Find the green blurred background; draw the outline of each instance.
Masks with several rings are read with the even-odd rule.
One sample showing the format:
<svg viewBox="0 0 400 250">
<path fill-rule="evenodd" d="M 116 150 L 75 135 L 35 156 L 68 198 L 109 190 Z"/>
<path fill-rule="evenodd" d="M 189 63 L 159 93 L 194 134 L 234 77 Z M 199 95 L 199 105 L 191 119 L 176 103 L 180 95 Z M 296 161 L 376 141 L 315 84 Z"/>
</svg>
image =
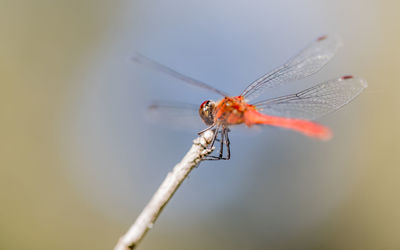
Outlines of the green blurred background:
<svg viewBox="0 0 400 250">
<path fill-rule="evenodd" d="M 148 129 L 141 112 L 151 100 L 158 87 L 150 77 L 152 73 L 129 62 L 129 57 L 136 49 L 157 58 L 159 53 L 164 55 L 162 61 L 182 69 L 187 63 L 194 66 L 183 71 L 203 80 L 224 81 L 238 77 L 242 81 L 250 81 L 265 69 L 271 68 L 320 34 L 334 32 L 341 34 L 345 43 L 339 58 L 324 78 L 352 72 L 367 79 L 369 86 L 356 102 L 337 115 L 322 121 L 332 127 L 337 137 L 329 143 L 314 142 L 296 135 L 280 132 L 276 135 L 266 132 L 263 138 L 234 138 L 235 155 L 229 163 L 204 164 L 194 172 L 161 216 L 160 220 L 141 245 L 143 249 L 400 249 L 400 163 L 400 97 L 400 22 L 398 1 L 247 1 L 231 2 L 159 1 L 5 1 L 0 1 L 0 125 L 0 249 L 110 249 L 135 218 L 168 171 L 189 146 L 195 132 L 172 141 L 181 133 L 162 129 L 156 132 Z M 256 56 L 257 71 L 230 78 L 219 78 L 237 72 Z M 277 45 L 292 49 L 281 54 L 256 39 L 258 35 Z M 237 64 L 224 67 L 206 65 L 209 59 L 217 65 L 224 65 L 223 55 Z M 261 163 L 267 161 L 278 168 L 266 170 Z M 189 56 L 190 51 L 196 51 L 204 57 Z M 231 91 L 239 91 L 244 85 L 238 84 Z M 272 53 L 274 60 L 259 55 Z M 217 86 L 229 91 L 230 84 Z M 217 36 L 207 29 L 221 30 Z M 253 50 L 240 61 L 250 46 Z M 275 150 L 283 153 L 262 155 Z M 173 100 L 174 94 L 170 93 L 165 99 Z M 241 144 L 250 145 L 242 152 Z M 199 41 L 204 36 L 211 38 Z"/>
</svg>

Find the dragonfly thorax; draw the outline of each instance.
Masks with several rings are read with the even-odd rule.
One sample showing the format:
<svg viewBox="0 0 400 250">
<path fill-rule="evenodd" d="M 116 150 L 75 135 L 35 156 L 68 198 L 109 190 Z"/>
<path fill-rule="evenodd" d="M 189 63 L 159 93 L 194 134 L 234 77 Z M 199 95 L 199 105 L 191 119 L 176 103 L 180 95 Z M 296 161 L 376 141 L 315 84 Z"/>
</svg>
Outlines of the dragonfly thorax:
<svg viewBox="0 0 400 250">
<path fill-rule="evenodd" d="M 204 123 L 209 126 L 214 124 L 214 115 L 215 107 L 216 105 L 214 101 L 208 100 L 206 101 L 204 101 L 200 106 L 199 110 L 199 114 Z"/>
</svg>

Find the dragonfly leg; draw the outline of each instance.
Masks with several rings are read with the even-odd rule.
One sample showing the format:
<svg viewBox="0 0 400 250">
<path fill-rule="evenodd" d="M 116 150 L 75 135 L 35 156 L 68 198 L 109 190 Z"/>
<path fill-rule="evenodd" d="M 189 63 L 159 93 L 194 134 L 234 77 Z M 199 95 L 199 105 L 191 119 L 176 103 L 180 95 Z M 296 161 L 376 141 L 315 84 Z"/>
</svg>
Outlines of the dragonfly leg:
<svg viewBox="0 0 400 250">
<path fill-rule="evenodd" d="M 218 141 L 217 137 L 219 129 L 219 126 L 217 125 L 212 125 L 203 130 L 199 132 L 198 131 L 198 135 L 200 135 L 206 132 L 207 131 L 212 129 L 214 132 L 213 136 L 211 140 L 211 143 L 206 147 L 204 148 L 207 149 L 211 149 L 213 146 L 216 140 L 217 141 Z"/>
<path fill-rule="evenodd" d="M 230 158 L 230 142 L 229 137 L 228 135 L 230 131 L 228 127 L 227 129 L 224 129 L 225 133 L 225 144 L 227 149 L 227 153 L 226 160 L 229 160 Z"/>
<path fill-rule="evenodd" d="M 204 159 L 207 160 L 229 160 L 230 158 L 230 147 L 229 149 L 230 143 L 228 135 L 229 129 L 230 128 L 223 127 L 220 132 L 221 134 L 220 144 L 220 148 L 219 155 L 217 156 L 208 156 Z M 223 152 L 224 144 L 227 148 L 227 155 L 228 156 L 224 157 Z M 217 131 L 214 133 L 217 135 L 219 131 Z M 219 126 L 218 129 L 219 130 Z M 216 138 L 215 140 L 217 140 Z"/>
<path fill-rule="evenodd" d="M 225 136 L 225 128 L 222 128 L 221 132 L 220 147 L 219 158 L 222 159 L 223 157 L 223 152 Z"/>
<path fill-rule="evenodd" d="M 214 129 L 214 134 L 211 142 L 208 148 L 212 148 L 213 147 L 215 142 L 217 138 L 220 127 L 221 126 L 216 125 L 218 126 Z"/>
<path fill-rule="evenodd" d="M 209 130 L 214 128 L 216 125 L 212 125 L 203 130 L 199 132 L 198 131 L 198 135 L 200 135 Z"/>
</svg>

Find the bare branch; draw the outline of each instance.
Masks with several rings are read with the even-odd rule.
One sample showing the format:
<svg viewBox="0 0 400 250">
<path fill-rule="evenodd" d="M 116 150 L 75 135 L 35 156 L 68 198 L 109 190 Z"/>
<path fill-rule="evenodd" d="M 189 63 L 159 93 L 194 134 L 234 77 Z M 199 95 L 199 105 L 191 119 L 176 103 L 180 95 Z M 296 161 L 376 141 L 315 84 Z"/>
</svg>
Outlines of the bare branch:
<svg viewBox="0 0 400 250">
<path fill-rule="evenodd" d="M 193 141 L 193 144 L 191 148 L 184 157 L 181 162 L 176 165 L 171 172 L 169 172 L 165 179 L 144 209 L 125 235 L 120 238 L 114 250 L 127 250 L 134 249 L 144 237 L 147 231 L 152 228 L 152 227 L 162 210 L 182 183 L 186 178 L 193 168 L 197 167 L 200 162 L 204 159 L 204 157 L 211 153 L 213 149 L 206 149 L 212 140 L 214 134 L 210 129 Z"/>
</svg>

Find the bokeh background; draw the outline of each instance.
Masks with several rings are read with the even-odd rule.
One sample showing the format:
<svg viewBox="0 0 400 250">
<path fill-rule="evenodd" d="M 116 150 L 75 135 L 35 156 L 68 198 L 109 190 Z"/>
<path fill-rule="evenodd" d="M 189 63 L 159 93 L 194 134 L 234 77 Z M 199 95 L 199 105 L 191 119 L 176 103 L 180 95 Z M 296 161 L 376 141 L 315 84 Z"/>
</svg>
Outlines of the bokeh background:
<svg viewBox="0 0 400 250">
<path fill-rule="evenodd" d="M 110 249 L 134 220 L 168 172 L 189 148 L 197 130 L 177 127 L 171 128 L 162 121 L 150 124 L 146 119 L 146 107 L 153 100 L 172 100 L 197 104 L 215 96 L 202 90 L 188 87 L 169 77 L 133 63 L 129 58 L 138 51 L 174 68 L 232 94 L 238 93 L 251 81 L 282 63 L 312 40 L 323 34 L 341 34 L 345 45 L 330 64 L 317 75 L 299 83 L 286 91 L 299 89 L 322 80 L 350 73 L 364 77 L 370 85 L 351 105 L 319 121 L 333 128 L 335 137 L 328 143 L 316 141 L 288 131 L 266 128 L 256 131 L 234 130 L 231 136 L 233 157 L 229 162 L 205 162 L 190 175 L 163 212 L 157 223 L 142 243 L 141 249 L 400 249 L 400 129 L 400 47 L 400 3 L 396 1 L 361 0 L 237 1 L 178 1 L 88 1 L 14 1 L 2 0 L 0 7 L 0 249 Z"/>
</svg>

